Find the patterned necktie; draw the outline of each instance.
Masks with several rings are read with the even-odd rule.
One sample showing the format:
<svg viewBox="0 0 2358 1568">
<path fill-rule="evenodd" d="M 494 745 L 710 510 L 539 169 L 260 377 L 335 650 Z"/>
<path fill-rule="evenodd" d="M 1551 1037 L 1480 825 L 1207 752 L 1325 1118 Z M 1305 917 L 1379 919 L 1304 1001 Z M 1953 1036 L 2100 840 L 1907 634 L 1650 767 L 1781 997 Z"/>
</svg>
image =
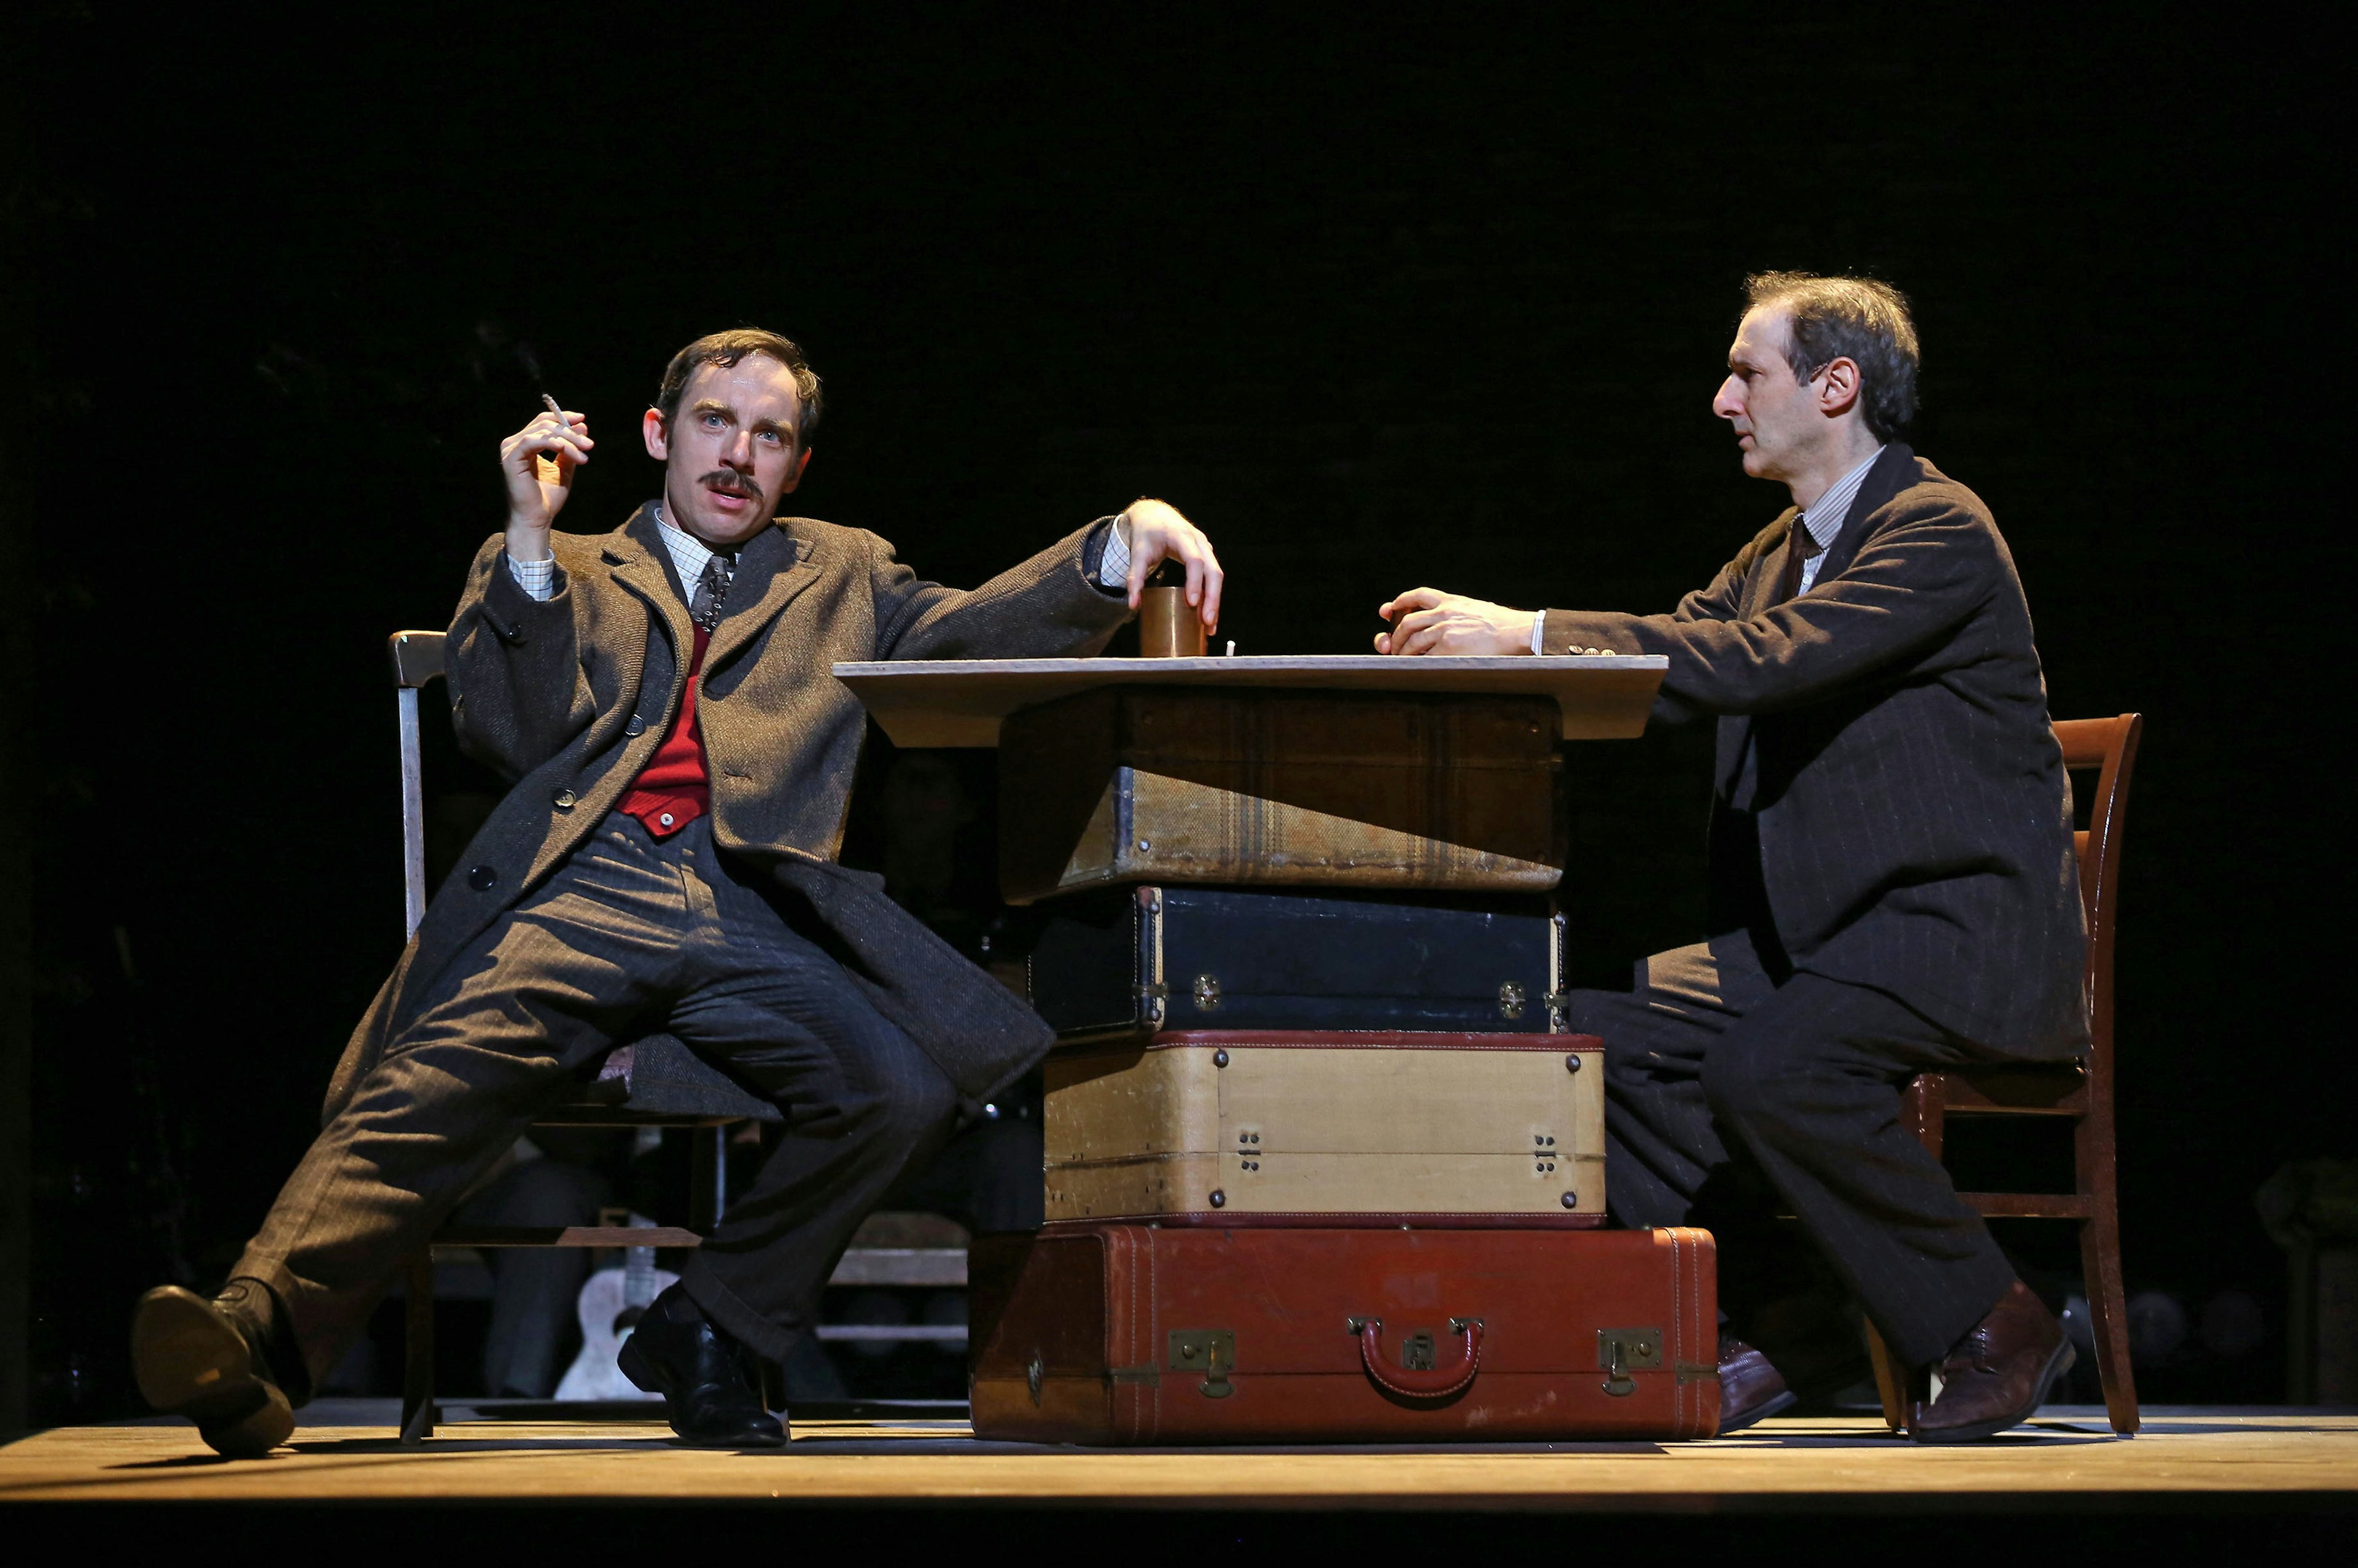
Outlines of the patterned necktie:
<svg viewBox="0 0 2358 1568">
<path fill-rule="evenodd" d="M 725 599 L 733 579 L 735 557 L 716 550 L 708 559 L 691 600 L 690 611 L 692 622 L 708 633 L 714 630 L 721 618 Z"/>
</svg>

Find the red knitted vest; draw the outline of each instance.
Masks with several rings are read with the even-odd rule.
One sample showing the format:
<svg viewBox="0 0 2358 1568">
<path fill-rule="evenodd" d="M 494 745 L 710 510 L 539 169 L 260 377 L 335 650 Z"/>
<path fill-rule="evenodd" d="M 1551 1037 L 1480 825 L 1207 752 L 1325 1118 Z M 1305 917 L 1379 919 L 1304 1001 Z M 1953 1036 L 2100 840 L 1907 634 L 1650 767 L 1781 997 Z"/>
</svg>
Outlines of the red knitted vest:
<svg viewBox="0 0 2358 1568">
<path fill-rule="evenodd" d="M 692 656 L 679 709 L 657 751 L 620 803 L 619 809 L 640 819 L 654 838 L 668 837 L 709 809 L 709 784 L 705 753 L 696 719 L 700 671 L 710 642 L 710 633 L 701 626 L 694 627 Z"/>
</svg>

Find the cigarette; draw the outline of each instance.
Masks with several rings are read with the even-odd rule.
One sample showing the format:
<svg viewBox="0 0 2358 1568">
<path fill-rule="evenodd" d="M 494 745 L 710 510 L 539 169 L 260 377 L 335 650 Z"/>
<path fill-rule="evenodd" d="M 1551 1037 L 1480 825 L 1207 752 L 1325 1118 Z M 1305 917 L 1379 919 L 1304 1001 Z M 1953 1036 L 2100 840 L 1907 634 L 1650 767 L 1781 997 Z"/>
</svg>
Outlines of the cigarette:
<svg viewBox="0 0 2358 1568">
<path fill-rule="evenodd" d="M 557 484 L 562 482 L 562 471 L 560 466 L 553 457 L 544 453 L 535 455 L 538 478 L 544 482 Z M 544 392 L 542 395 L 544 404 L 550 413 L 557 416 L 561 429 L 569 427 L 564 417 L 562 406 L 551 395 Z"/>
</svg>

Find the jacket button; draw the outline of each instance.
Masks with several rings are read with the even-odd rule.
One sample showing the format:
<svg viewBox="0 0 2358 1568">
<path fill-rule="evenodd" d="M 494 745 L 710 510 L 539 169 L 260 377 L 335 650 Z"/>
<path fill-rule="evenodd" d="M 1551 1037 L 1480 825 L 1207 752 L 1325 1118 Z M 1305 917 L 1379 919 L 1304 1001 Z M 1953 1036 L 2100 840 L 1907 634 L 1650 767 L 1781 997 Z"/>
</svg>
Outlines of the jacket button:
<svg viewBox="0 0 2358 1568">
<path fill-rule="evenodd" d="M 479 865 L 471 869 L 466 876 L 470 889 L 480 892 L 489 891 L 496 884 L 498 878 L 496 871 L 488 865 Z"/>
<path fill-rule="evenodd" d="M 554 806 L 560 810 L 571 810 L 579 801 L 576 794 L 568 788 L 557 792 L 554 797 Z"/>
<path fill-rule="evenodd" d="M 634 714 L 626 726 L 625 734 L 629 737 L 637 737 L 645 731 L 646 725 L 643 718 Z"/>
</svg>

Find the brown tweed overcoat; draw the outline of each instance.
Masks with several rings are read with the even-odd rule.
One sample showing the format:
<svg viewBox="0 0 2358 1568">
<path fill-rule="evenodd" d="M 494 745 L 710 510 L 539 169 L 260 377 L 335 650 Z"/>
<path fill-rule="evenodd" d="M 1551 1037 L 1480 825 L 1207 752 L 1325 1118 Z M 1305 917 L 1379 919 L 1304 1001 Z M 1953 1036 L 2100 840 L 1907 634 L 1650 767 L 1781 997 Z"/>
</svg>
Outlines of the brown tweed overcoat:
<svg viewBox="0 0 2358 1568">
<path fill-rule="evenodd" d="M 698 714 L 710 775 L 714 835 L 721 849 L 767 869 L 791 894 L 807 902 L 849 971 L 970 1098 L 987 1098 L 1030 1067 L 1047 1048 L 1050 1032 L 1023 1004 L 882 894 L 882 880 L 836 863 L 850 784 L 865 732 L 864 708 L 829 671 L 835 662 L 904 658 L 1051 656 L 1097 652 L 1128 615 L 1125 600 L 1089 581 L 1083 560 L 1093 529 L 1084 528 L 970 592 L 920 580 L 875 534 L 808 519 L 783 517 L 747 543 L 703 668 Z M 449 631 L 447 676 L 461 749 L 515 782 L 428 905 L 420 929 L 352 1035 L 331 1082 L 325 1114 L 332 1119 L 466 945 L 535 887 L 593 831 L 651 758 L 683 697 L 691 624 L 650 503 L 609 535 L 553 535 L 554 595 L 535 602 L 514 584 L 496 534 L 479 551 Z"/>
</svg>

